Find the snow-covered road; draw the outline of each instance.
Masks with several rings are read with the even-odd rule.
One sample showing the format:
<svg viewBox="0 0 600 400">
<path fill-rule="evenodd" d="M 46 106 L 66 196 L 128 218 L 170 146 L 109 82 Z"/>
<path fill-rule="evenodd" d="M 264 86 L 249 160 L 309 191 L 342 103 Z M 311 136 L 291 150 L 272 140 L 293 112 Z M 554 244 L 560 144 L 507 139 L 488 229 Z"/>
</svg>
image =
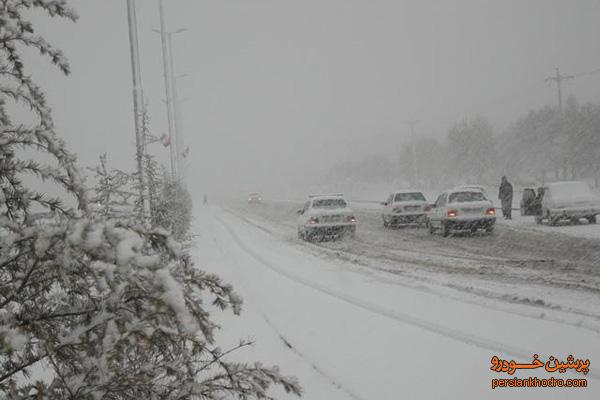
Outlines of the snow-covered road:
<svg viewBox="0 0 600 400">
<path fill-rule="evenodd" d="M 480 302 L 432 288 L 425 280 L 419 281 L 409 274 L 393 274 L 388 271 L 389 261 L 382 260 L 383 268 L 371 268 L 374 259 L 369 258 L 370 265 L 364 265 L 341 249 L 315 247 L 295 240 L 267 220 L 213 208 L 199 210 L 196 222 L 197 243 L 196 260 L 201 268 L 217 273 L 234 285 L 245 301 L 244 314 L 239 318 L 217 313 L 218 321 L 225 327 L 220 340 L 233 346 L 240 337 L 255 336 L 258 345 L 250 351 L 244 350 L 234 357 L 279 364 L 285 373 L 298 376 L 305 389 L 307 399 L 477 398 L 566 398 L 597 398 L 600 394 L 600 376 L 594 369 L 594 361 L 600 357 L 600 339 L 594 316 L 577 315 L 578 323 L 564 311 L 543 310 L 550 318 L 543 317 L 529 304 L 495 301 L 491 298 Z M 491 389 L 491 379 L 509 376 L 489 371 L 491 356 L 528 363 L 536 352 L 543 360 L 551 355 L 564 358 L 571 354 L 592 360 L 587 389 Z M 418 248 L 412 255 L 418 262 L 419 256 L 429 264 L 436 264 L 436 256 Z M 514 376 L 550 378 L 546 371 L 530 375 L 519 371 Z M 445 264 L 471 263 L 458 254 Z M 560 377 L 579 377 L 569 372 Z M 587 292 L 588 299 L 595 295 Z"/>
</svg>

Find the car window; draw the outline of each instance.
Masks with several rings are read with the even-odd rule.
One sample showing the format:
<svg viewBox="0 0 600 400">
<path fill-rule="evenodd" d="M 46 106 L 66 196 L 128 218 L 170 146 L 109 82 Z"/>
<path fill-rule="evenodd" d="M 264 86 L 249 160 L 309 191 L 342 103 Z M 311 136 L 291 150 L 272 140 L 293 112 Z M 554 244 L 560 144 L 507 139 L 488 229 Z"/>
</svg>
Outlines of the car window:
<svg viewBox="0 0 600 400">
<path fill-rule="evenodd" d="M 316 199 L 318 200 L 313 200 L 313 208 L 345 208 L 346 204 L 345 200 L 341 199 Z"/>
<path fill-rule="evenodd" d="M 419 192 L 412 192 L 408 193 L 397 193 L 395 196 L 394 200 L 395 202 L 416 201 L 426 201 L 426 200 L 423 194 Z"/>
<path fill-rule="evenodd" d="M 449 203 L 460 202 L 468 202 L 483 201 L 487 200 L 485 196 L 482 192 L 478 191 L 464 191 L 460 192 L 455 192 L 450 194 L 449 199 Z"/>
</svg>

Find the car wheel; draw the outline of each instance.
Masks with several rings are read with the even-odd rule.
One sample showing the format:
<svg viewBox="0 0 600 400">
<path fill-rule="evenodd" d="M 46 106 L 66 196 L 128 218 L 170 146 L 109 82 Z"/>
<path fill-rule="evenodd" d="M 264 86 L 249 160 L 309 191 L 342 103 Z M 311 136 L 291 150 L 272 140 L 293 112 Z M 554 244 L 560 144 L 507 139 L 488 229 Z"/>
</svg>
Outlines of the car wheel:
<svg viewBox="0 0 600 400">
<path fill-rule="evenodd" d="M 548 210 L 546 213 L 546 216 L 548 220 L 548 225 L 552 226 L 556 225 L 556 218 L 553 218 Z"/>
<path fill-rule="evenodd" d="M 305 240 L 304 234 L 303 233 L 299 228 L 297 232 L 298 238 L 298 239 Z"/>
<path fill-rule="evenodd" d="M 427 221 L 427 226 L 429 230 L 429 232 L 431 235 L 435 234 L 435 228 L 431 222 L 432 221 Z"/>
<path fill-rule="evenodd" d="M 450 232 L 450 229 L 446 222 L 442 222 L 442 228 L 441 226 L 442 232 L 442 236 L 445 237 L 449 236 Z"/>
<path fill-rule="evenodd" d="M 591 216 L 587 217 L 588 222 L 591 224 L 596 224 L 596 216 L 594 215 L 595 216 Z"/>
<path fill-rule="evenodd" d="M 386 219 L 385 216 L 382 215 L 383 225 L 384 228 L 388 228 L 389 226 L 389 224 Z"/>
<path fill-rule="evenodd" d="M 536 224 L 542 224 L 543 220 L 544 219 L 540 216 L 535 216 L 535 220 Z"/>
</svg>

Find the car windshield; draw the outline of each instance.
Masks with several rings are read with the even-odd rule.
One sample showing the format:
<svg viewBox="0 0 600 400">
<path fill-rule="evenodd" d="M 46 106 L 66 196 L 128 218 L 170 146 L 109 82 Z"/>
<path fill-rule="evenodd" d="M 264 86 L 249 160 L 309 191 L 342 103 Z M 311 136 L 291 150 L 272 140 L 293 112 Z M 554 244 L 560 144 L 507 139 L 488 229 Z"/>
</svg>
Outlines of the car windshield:
<svg viewBox="0 0 600 400">
<path fill-rule="evenodd" d="M 417 201 L 426 201 L 426 200 L 423 194 L 419 192 L 411 192 L 407 193 L 399 193 L 395 194 L 394 201 L 395 202 Z"/>
<path fill-rule="evenodd" d="M 455 192 L 450 194 L 449 199 L 449 203 L 462 202 L 466 202 L 485 201 L 486 199 L 485 195 L 479 191 L 462 191 L 460 192 Z"/>
<path fill-rule="evenodd" d="M 319 199 L 313 201 L 313 207 L 316 208 L 345 208 L 346 204 L 345 200 L 341 199 Z"/>
</svg>

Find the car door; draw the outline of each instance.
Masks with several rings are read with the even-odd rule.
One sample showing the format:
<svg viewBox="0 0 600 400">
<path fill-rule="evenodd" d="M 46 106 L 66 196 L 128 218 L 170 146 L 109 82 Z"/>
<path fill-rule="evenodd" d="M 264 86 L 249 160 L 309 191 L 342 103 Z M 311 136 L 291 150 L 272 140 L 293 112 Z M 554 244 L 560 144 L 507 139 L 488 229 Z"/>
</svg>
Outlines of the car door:
<svg viewBox="0 0 600 400">
<path fill-rule="evenodd" d="M 535 204 L 536 198 L 536 194 L 534 188 L 524 188 L 521 201 L 521 216 L 529 216 L 536 215 Z"/>
<path fill-rule="evenodd" d="M 392 212 L 393 206 L 393 202 L 394 194 L 390 194 L 385 202 L 386 204 L 384 207 L 384 215 L 389 218 Z"/>
<path fill-rule="evenodd" d="M 307 212 L 310 206 L 310 201 L 306 201 L 302 209 L 299 216 L 298 217 L 298 225 L 302 227 L 304 227 L 307 221 L 308 212 L 307 214 Z"/>
</svg>

